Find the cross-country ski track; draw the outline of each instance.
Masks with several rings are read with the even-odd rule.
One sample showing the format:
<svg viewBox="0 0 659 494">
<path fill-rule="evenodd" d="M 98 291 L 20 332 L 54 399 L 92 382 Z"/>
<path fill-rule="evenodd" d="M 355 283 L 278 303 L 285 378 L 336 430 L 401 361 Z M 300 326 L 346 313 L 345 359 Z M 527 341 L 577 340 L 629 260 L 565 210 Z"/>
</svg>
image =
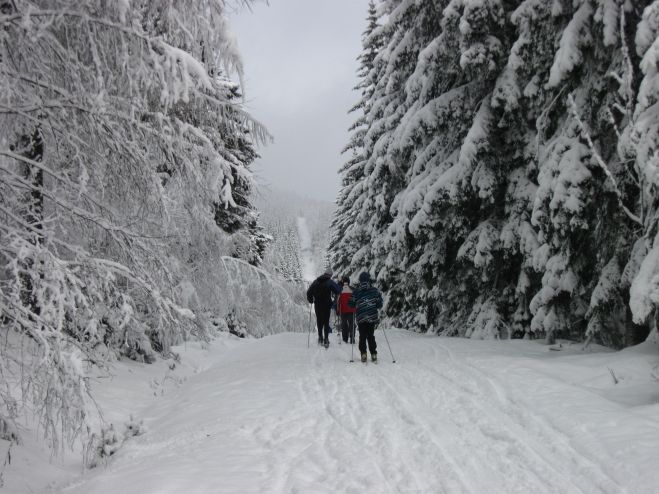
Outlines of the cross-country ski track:
<svg viewBox="0 0 659 494">
<path fill-rule="evenodd" d="M 195 493 L 638 493 L 659 491 L 659 474 L 654 463 L 659 447 L 659 424 L 654 403 L 625 404 L 614 396 L 606 381 L 611 358 L 615 358 L 621 375 L 624 363 L 641 360 L 649 367 L 650 355 L 605 352 L 571 358 L 532 341 L 485 342 L 433 337 L 393 329 L 387 332 L 398 363 L 393 363 L 381 331 L 377 330 L 380 362 L 361 364 L 355 347 L 355 362 L 350 364 L 351 346 L 338 343 L 334 333 L 328 350 L 315 346 L 307 348 L 307 333 L 286 333 L 261 339 L 221 338 L 206 349 L 192 348 L 182 362 L 198 362 L 186 377 L 184 364 L 157 385 L 149 400 L 134 409 L 139 390 L 128 393 L 120 387 L 132 385 L 130 375 L 144 367 L 136 365 L 118 369 L 112 386 L 99 390 L 101 402 L 113 403 L 116 417 L 130 413 L 144 420 L 145 434 L 129 439 L 108 464 L 50 486 L 47 492 L 96 494 Z M 632 382 L 635 366 L 626 372 Z"/>
</svg>

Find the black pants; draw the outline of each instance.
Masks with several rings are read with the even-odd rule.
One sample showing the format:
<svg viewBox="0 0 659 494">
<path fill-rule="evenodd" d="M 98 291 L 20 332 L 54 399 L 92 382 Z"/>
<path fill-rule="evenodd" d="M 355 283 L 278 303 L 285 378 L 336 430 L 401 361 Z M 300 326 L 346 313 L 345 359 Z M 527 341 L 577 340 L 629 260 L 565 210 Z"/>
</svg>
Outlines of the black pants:
<svg viewBox="0 0 659 494">
<path fill-rule="evenodd" d="M 341 314 L 341 322 L 342 338 L 344 342 L 349 343 L 347 342 L 354 343 L 354 330 L 355 332 L 354 323 L 354 313 L 347 313 L 345 314 Z"/>
<path fill-rule="evenodd" d="M 375 327 L 375 323 L 367 322 L 358 322 L 359 338 L 359 342 L 358 347 L 361 354 L 366 353 L 367 345 L 368 342 L 368 348 L 371 354 L 376 353 L 376 349 L 377 347 L 374 335 Z"/>
<path fill-rule="evenodd" d="M 317 325 L 318 335 L 319 341 L 328 341 L 329 327 L 331 309 L 329 306 L 328 308 L 315 306 L 315 310 L 317 319 Z"/>
</svg>

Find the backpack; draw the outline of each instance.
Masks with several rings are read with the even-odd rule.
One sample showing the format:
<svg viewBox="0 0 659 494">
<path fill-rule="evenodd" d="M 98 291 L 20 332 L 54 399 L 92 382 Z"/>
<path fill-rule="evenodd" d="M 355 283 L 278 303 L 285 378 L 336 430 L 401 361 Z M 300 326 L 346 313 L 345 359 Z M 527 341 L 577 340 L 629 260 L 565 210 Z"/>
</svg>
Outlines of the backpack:
<svg viewBox="0 0 659 494">
<path fill-rule="evenodd" d="M 307 291 L 307 299 L 309 303 L 313 303 L 318 307 L 330 307 L 332 304 L 332 291 L 329 285 L 330 277 L 323 275 L 316 279 L 311 285 Z"/>
</svg>

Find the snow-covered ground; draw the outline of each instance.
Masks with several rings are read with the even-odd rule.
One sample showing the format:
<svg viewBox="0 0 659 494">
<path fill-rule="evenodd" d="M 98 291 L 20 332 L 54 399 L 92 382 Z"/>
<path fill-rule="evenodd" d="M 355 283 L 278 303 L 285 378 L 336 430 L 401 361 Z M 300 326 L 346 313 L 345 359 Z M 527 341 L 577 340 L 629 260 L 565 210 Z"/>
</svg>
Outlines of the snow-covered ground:
<svg viewBox="0 0 659 494">
<path fill-rule="evenodd" d="M 204 350 L 198 343 L 181 350 L 183 361 L 171 370 L 171 361 L 147 366 L 120 362 L 113 377 L 98 387 L 98 401 L 107 408 L 106 419 L 120 425 L 131 414 L 144 422 L 145 434 L 128 439 L 107 465 L 81 474 L 74 457 L 47 465 L 46 456 L 38 457 L 29 444 L 14 450 L 12 465 L 4 471 L 6 493 L 51 492 L 72 494 L 267 493 L 659 493 L 659 384 L 653 374 L 659 361 L 657 347 L 647 345 L 619 352 L 583 353 L 574 346 L 557 353 L 533 341 L 484 342 L 422 335 L 391 329 L 388 334 L 397 362 L 393 363 L 381 331 L 377 331 L 380 364 L 349 363 L 352 348 L 333 339 L 329 350 L 307 345 L 307 333 L 288 333 L 257 339 L 220 338 Z"/>
</svg>

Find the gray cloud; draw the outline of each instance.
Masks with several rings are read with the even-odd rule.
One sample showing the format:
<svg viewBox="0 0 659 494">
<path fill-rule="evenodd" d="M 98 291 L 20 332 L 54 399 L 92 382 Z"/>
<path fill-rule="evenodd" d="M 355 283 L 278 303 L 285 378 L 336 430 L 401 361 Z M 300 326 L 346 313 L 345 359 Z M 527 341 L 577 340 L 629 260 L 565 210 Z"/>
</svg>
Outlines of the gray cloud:
<svg viewBox="0 0 659 494">
<path fill-rule="evenodd" d="M 243 10 L 231 16 L 231 21 L 245 64 L 245 91 L 248 110 L 270 130 L 276 142 L 258 150 L 262 157 L 254 166 L 260 181 L 278 188 L 296 191 L 301 194 L 321 199 L 334 200 L 339 187 L 338 167 L 347 159 L 339 153 L 348 140 L 348 128 L 354 119 L 346 113 L 359 96 L 351 89 L 356 83 L 357 58 L 361 48 L 361 34 L 364 29 L 368 0 L 270 0 L 270 4 L 256 3 L 251 11 Z"/>
</svg>

